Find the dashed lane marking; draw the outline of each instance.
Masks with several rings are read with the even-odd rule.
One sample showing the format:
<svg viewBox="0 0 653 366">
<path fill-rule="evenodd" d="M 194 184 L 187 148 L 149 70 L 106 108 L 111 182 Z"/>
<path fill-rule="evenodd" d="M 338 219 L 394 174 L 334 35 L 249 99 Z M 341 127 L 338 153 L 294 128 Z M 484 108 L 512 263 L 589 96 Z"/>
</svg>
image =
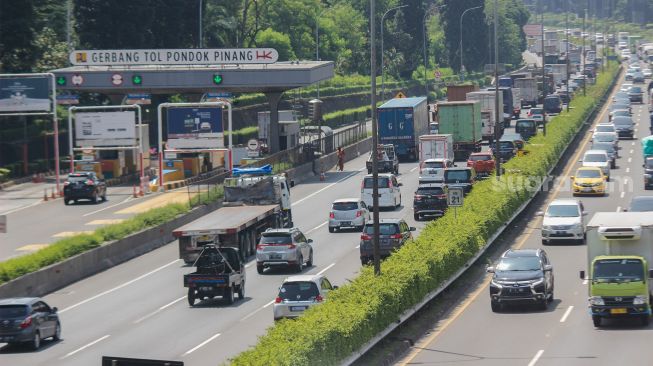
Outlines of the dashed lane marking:
<svg viewBox="0 0 653 366">
<path fill-rule="evenodd" d="M 182 357 L 187 355 L 195 351 L 203 346 L 207 344 L 221 335 L 220 333 L 217 333 L 205 341 L 201 343 L 197 346 L 191 349 L 182 355 Z"/>
<path fill-rule="evenodd" d="M 124 221 L 124 219 L 97 219 L 99 220 L 94 220 L 87 223 L 84 225 L 107 225 L 120 223 Z"/>
<path fill-rule="evenodd" d="M 80 234 L 91 234 L 94 232 L 92 231 L 65 231 L 53 235 L 53 237 L 69 237 L 74 236 Z"/>
<path fill-rule="evenodd" d="M 50 244 L 30 244 L 28 245 L 24 245 L 14 250 L 18 251 L 35 251 L 39 250 L 48 246 Z"/>
<path fill-rule="evenodd" d="M 570 314 L 574 307 L 575 306 L 569 306 L 567 310 L 565 312 L 560 320 L 560 323 L 564 323 Z"/>
<path fill-rule="evenodd" d="M 544 351 L 545 350 L 539 350 L 533 358 L 529 363 L 528 366 L 534 366 L 538 361 L 542 355 Z"/>
<path fill-rule="evenodd" d="M 83 350 L 92 346 L 110 337 L 110 335 L 106 335 L 77 349 L 67 354 L 61 358 L 62 360 L 71 356 L 79 352 L 83 351 Z"/>
</svg>

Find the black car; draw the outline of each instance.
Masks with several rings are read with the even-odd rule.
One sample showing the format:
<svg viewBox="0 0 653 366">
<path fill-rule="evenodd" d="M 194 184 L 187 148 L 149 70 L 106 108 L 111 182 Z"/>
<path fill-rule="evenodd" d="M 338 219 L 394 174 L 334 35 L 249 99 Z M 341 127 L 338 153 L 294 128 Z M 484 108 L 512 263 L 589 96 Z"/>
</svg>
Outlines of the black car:
<svg viewBox="0 0 653 366">
<path fill-rule="evenodd" d="M 556 92 L 556 94 L 560 97 L 561 101 L 565 104 L 569 104 L 571 100 L 571 98 L 569 94 L 566 90 L 564 91 L 561 90 Z"/>
<path fill-rule="evenodd" d="M 498 149 L 495 144 L 491 144 L 491 148 L 502 162 L 508 161 L 517 154 L 518 147 L 516 141 L 508 137 L 505 136 L 501 138 L 498 144 Z"/>
<path fill-rule="evenodd" d="M 561 112 L 562 110 L 562 103 L 561 99 L 559 95 L 549 95 L 544 99 L 543 103 L 543 107 L 546 114 L 557 114 Z"/>
<path fill-rule="evenodd" d="M 629 88 L 628 92 L 628 96 L 631 102 L 633 103 L 637 102 L 638 103 L 643 103 L 643 91 L 641 87 L 637 86 L 634 86 Z"/>
<path fill-rule="evenodd" d="M 653 212 L 653 196 L 636 196 L 631 199 L 629 208 L 623 210 L 625 211 L 632 212 Z"/>
<path fill-rule="evenodd" d="M 634 125 L 633 121 L 631 117 L 619 116 L 614 116 L 611 122 L 615 125 L 615 129 L 618 135 L 619 139 L 626 138 L 630 139 L 634 138 Z"/>
<path fill-rule="evenodd" d="M 25 343 L 35 350 L 40 348 L 42 339 L 51 337 L 55 342 L 61 339 L 61 324 L 58 316 L 56 307 L 51 307 L 40 298 L 10 298 L 0 300 L 0 343 L 7 343 L 12 344 Z"/>
<path fill-rule="evenodd" d="M 413 238 L 411 232 L 417 230 L 413 227 L 409 227 L 407 223 L 402 219 L 394 218 L 388 219 L 380 219 L 379 224 L 379 234 L 380 256 L 383 258 L 390 256 L 394 250 L 398 249 L 405 244 L 409 240 Z M 359 249 L 361 262 L 365 265 L 374 259 L 373 251 L 373 242 L 374 228 L 373 223 L 367 223 L 364 228 L 361 238 Z"/>
<path fill-rule="evenodd" d="M 476 180 L 476 174 L 474 169 L 470 167 L 454 167 L 444 170 L 444 182 L 447 187 L 461 187 L 465 195 L 470 192 Z"/>
<path fill-rule="evenodd" d="M 447 199 L 443 184 L 424 184 L 419 186 L 415 193 L 413 202 L 414 218 L 418 222 L 423 216 L 427 215 L 442 216 L 446 212 L 447 206 Z"/>
<path fill-rule="evenodd" d="M 520 134 L 524 139 L 528 140 L 537 133 L 537 122 L 533 119 L 518 119 L 515 125 L 515 132 Z"/>
<path fill-rule="evenodd" d="M 644 181 L 644 187 L 646 190 L 651 189 L 653 189 L 653 157 L 649 157 L 645 159 L 644 170 L 644 175 L 643 173 Z"/>
<path fill-rule="evenodd" d="M 94 172 L 77 172 L 73 173 L 70 173 L 67 180 L 64 184 L 64 201 L 65 205 L 68 205 L 72 199 L 76 204 L 78 199 L 86 199 L 90 200 L 94 203 L 97 203 L 99 199 L 106 202 L 106 185 L 104 181 L 99 179 Z"/>
<path fill-rule="evenodd" d="M 504 252 L 496 266 L 487 268 L 487 272 L 493 273 L 490 285 L 491 307 L 493 312 L 500 311 L 504 304 L 537 304 L 545 310 L 554 297 L 554 283 L 553 268 L 545 251 L 541 249 L 522 249 L 518 250 L 510 249 Z"/>
</svg>

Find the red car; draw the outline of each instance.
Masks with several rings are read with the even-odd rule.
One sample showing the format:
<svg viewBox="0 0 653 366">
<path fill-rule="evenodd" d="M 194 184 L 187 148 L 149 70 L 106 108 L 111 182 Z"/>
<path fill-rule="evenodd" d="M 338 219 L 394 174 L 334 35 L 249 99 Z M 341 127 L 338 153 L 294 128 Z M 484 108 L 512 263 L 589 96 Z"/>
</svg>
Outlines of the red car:
<svg viewBox="0 0 653 366">
<path fill-rule="evenodd" d="M 491 151 L 486 151 L 484 152 L 472 153 L 467 161 L 467 167 L 472 167 L 476 172 L 478 176 L 489 176 L 495 169 L 495 162 L 494 157 Z"/>
</svg>

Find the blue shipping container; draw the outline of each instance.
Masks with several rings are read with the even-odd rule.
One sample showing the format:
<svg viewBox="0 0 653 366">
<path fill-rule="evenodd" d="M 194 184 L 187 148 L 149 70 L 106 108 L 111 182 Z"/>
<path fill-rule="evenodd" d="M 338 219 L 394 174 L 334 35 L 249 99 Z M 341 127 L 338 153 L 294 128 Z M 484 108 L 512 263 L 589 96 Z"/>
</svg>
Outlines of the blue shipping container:
<svg viewBox="0 0 653 366">
<path fill-rule="evenodd" d="M 398 156 L 412 160 L 417 159 L 419 155 L 418 148 L 419 140 L 419 136 L 428 134 L 429 130 L 427 104 L 426 98 L 422 97 L 414 97 L 412 98 L 396 98 L 389 101 L 377 108 L 378 121 L 379 141 L 382 144 L 394 144 L 396 152 Z"/>
<path fill-rule="evenodd" d="M 499 86 L 502 87 L 513 87 L 513 79 L 509 77 L 500 77 L 499 80 Z"/>
</svg>

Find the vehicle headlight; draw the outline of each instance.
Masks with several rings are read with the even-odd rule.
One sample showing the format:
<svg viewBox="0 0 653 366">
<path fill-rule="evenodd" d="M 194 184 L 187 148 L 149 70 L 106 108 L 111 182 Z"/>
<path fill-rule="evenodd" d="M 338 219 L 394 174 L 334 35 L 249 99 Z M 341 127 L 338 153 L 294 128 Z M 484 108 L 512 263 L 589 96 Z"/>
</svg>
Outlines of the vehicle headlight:
<svg viewBox="0 0 653 366">
<path fill-rule="evenodd" d="M 491 281 L 491 284 L 492 286 L 502 288 L 502 284 L 497 281 L 496 282 L 493 278 Z"/>
<path fill-rule="evenodd" d="M 531 281 L 531 286 L 534 287 L 540 285 L 545 281 L 543 280 L 545 279 L 541 278 L 539 279 L 538 279 Z"/>
<path fill-rule="evenodd" d="M 646 304 L 646 296 L 639 295 L 635 297 L 633 303 L 635 305 L 642 305 Z"/>
<path fill-rule="evenodd" d="M 604 301 L 601 297 L 597 296 L 593 296 L 589 298 L 589 301 L 590 305 L 600 306 L 604 306 L 605 305 Z"/>
<path fill-rule="evenodd" d="M 543 225 L 542 228 L 542 230 L 547 231 L 553 230 L 551 229 L 553 228 L 549 225 Z"/>
</svg>

